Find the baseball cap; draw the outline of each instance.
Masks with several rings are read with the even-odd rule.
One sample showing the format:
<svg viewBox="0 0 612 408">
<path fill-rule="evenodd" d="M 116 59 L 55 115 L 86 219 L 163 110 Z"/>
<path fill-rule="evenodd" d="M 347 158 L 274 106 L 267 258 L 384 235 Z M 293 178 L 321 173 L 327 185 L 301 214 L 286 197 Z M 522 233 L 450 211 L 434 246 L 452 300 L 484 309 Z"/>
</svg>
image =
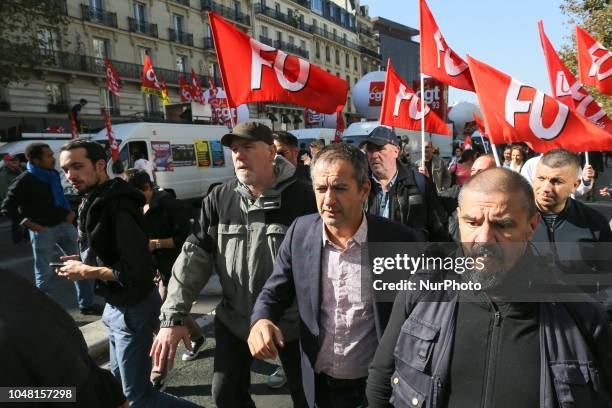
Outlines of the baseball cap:
<svg viewBox="0 0 612 408">
<path fill-rule="evenodd" d="M 372 131 L 364 141 L 365 142 L 372 143 L 378 146 L 383 146 L 389 144 L 398 145 L 398 138 L 394 131 L 388 127 L 382 126 L 378 126 Z"/>
<path fill-rule="evenodd" d="M 263 123 L 251 121 L 247 121 L 239 124 L 234 127 L 232 132 L 224 135 L 221 139 L 222 146 L 230 147 L 232 138 L 237 137 L 250 140 L 262 141 L 270 145 L 272 145 L 274 141 L 271 129 Z"/>
</svg>

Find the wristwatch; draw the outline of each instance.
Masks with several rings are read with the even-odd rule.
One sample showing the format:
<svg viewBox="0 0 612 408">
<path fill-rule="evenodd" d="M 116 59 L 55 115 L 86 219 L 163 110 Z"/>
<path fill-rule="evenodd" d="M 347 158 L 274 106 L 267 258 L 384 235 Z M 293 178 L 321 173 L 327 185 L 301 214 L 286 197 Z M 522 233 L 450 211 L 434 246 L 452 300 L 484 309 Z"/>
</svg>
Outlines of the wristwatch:
<svg viewBox="0 0 612 408">
<path fill-rule="evenodd" d="M 161 322 L 160 323 L 160 327 L 163 328 L 179 326 L 182 326 L 183 324 L 183 320 L 179 319 L 175 319 L 173 320 L 165 320 Z"/>
</svg>

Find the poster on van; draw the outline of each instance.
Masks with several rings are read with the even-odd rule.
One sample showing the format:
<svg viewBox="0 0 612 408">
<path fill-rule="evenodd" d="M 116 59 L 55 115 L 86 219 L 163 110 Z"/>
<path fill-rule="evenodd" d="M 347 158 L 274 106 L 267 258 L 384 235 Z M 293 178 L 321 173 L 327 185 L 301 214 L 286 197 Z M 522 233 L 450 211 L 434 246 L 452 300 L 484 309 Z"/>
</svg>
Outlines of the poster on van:
<svg viewBox="0 0 612 408">
<path fill-rule="evenodd" d="M 171 146 L 173 162 L 173 167 L 187 167 L 196 165 L 194 146 L 190 144 L 172 144 Z"/>
<path fill-rule="evenodd" d="M 213 167 L 225 167 L 225 159 L 223 147 L 220 141 L 209 141 L 211 153 Z"/>
<path fill-rule="evenodd" d="M 173 165 L 171 151 L 171 146 L 169 141 L 152 141 L 151 145 L 154 155 L 154 160 L 156 171 L 173 171 Z"/>
<path fill-rule="evenodd" d="M 210 149 L 208 141 L 204 140 L 196 140 L 194 142 L 196 153 L 198 167 L 211 167 L 211 160 Z"/>
</svg>

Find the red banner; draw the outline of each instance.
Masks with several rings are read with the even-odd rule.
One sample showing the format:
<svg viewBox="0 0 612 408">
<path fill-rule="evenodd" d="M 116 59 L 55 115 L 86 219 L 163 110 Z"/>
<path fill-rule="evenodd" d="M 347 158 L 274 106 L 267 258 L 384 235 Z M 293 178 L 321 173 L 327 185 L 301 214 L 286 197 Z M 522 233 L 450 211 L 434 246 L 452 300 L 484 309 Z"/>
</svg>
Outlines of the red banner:
<svg viewBox="0 0 612 408">
<path fill-rule="evenodd" d="M 339 111 L 336 115 L 336 127 L 334 141 L 336 143 L 338 143 L 342 141 L 342 135 L 346 127 L 346 124 L 343 112 Z"/>
<path fill-rule="evenodd" d="M 228 102 L 233 107 L 250 102 L 277 102 L 294 104 L 314 109 L 320 112 L 330 114 L 341 110 L 346 103 L 348 90 L 347 82 L 304 60 L 259 42 L 244 33 L 215 13 L 210 11 L 208 14 Z"/>
<path fill-rule="evenodd" d="M 179 88 L 180 102 L 183 103 L 192 102 L 193 100 L 191 85 L 187 82 L 183 75 L 179 75 Z"/>
<path fill-rule="evenodd" d="M 421 122 L 423 115 L 425 118 L 425 131 L 432 133 L 451 136 L 452 133 L 447 125 L 425 104 L 425 111 L 424 116 L 421 110 L 421 100 L 399 75 L 394 70 L 389 59 L 387 66 L 387 70 L 383 100 L 381 110 L 380 123 L 384 125 L 417 131 L 421 131 Z"/>
<path fill-rule="evenodd" d="M 78 138 L 79 136 L 79 129 L 77 128 L 76 121 L 73 114 L 72 115 L 72 111 L 69 111 L 69 115 L 71 130 L 71 138 L 74 139 Z"/>
<path fill-rule="evenodd" d="M 119 152 L 118 145 L 114 136 L 111 125 L 109 114 L 107 109 L 103 109 L 106 128 L 107 128 L 107 133 L 109 145 L 111 152 L 111 154 L 113 161 L 117 161 L 119 158 Z"/>
<path fill-rule="evenodd" d="M 453 87 L 470 91 L 474 91 L 474 85 L 469 70 L 468 64 L 462 59 L 451 49 L 450 49 L 441 33 L 431 12 L 424 0 L 420 0 L 420 61 L 421 73 L 434 77 L 440 81 Z"/>
<path fill-rule="evenodd" d="M 145 57 L 141 86 L 141 92 L 146 93 L 153 94 L 161 96 L 162 94 L 161 84 L 159 82 L 153 69 L 149 55 L 145 55 Z"/>
<path fill-rule="evenodd" d="M 580 81 L 586 85 L 596 87 L 599 92 L 608 95 L 612 95 L 612 52 L 603 47 L 603 45 L 595 40 L 590 34 L 579 26 L 576 26 L 576 35 L 577 53 Z"/>
<path fill-rule="evenodd" d="M 199 103 L 201 104 L 205 104 L 204 95 L 204 93 L 201 87 L 200 82 L 194 70 L 192 68 L 191 73 L 191 85 L 192 97 L 194 101 Z"/>
<path fill-rule="evenodd" d="M 597 151 L 612 151 L 612 135 L 601 129 L 581 115 L 572 110 L 566 105 L 532 87 L 528 86 L 489 66 L 468 56 L 468 61 L 487 128 L 489 138 L 493 144 L 505 144 L 515 142 L 528 142 L 536 152 L 544 152 L 557 148 L 563 148 L 574 152 Z"/>
<path fill-rule="evenodd" d="M 612 134 L 612 123 L 605 113 L 597 103 L 589 94 L 585 88 L 578 82 L 571 71 L 565 66 L 547 37 L 544 31 L 542 21 L 539 21 L 538 26 L 542 45 L 547 63 L 549 77 L 553 96 L 558 100 L 576 111 L 601 128 L 606 130 Z"/>
<path fill-rule="evenodd" d="M 111 61 L 105 58 L 106 78 L 106 86 L 108 91 L 112 92 L 115 96 L 120 97 L 120 78 L 118 73 L 112 65 Z"/>
</svg>

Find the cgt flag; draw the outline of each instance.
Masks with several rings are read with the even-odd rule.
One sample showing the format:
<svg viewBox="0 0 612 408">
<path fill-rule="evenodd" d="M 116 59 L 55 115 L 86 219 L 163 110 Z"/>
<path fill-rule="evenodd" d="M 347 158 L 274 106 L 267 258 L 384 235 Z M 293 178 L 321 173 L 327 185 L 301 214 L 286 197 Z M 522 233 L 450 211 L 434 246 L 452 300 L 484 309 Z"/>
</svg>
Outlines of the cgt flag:
<svg viewBox="0 0 612 408">
<path fill-rule="evenodd" d="M 558 100 L 573 109 L 601 128 L 612 134 L 612 122 L 601 108 L 582 85 L 576 79 L 571 71 L 565 66 L 547 37 L 544 31 L 542 20 L 538 24 L 541 41 L 547 63 L 549 77 L 553 96 Z"/>
<path fill-rule="evenodd" d="M 199 103 L 203 105 L 204 103 L 205 105 L 204 93 L 201 87 L 200 82 L 195 72 L 192 67 L 191 72 L 191 85 L 192 97 L 194 101 Z"/>
<path fill-rule="evenodd" d="M 180 102 L 183 103 L 192 102 L 193 100 L 191 85 L 188 83 L 183 75 L 179 75 L 179 88 Z"/>
<path fill-rule="evenodd" d="M 347 100 L 348 86 L 347 82 L 306 61 L 259 42 L 247 35 L 212 11 L 208 13 L 228 103 L 233 107 L 250 102 L 277 102 L 294 104 L 314 109 L 319 112 L 330 114 L 341 111 Z"/>
<path fill-rule="evenodd" d="M 536 89 L 520 82 L 484 63 L 476 60 L 468 56 L 468 61 L 480 105 L 487 126 L 488 136 L 493 144 L 503 144 L 517 142 L 528 142 L 536 152 L 543 152 L 557 148 L 563 148 L 574 152 L 597 151 L 608 151 L 612 149 L 612 135 L 601 129 L 581 115 L 572 110 L 566 105 Z"/>
<path fill-rule="evenodd" d="M 113 132 L 111 125 L 109 114 L 107 109 L 103 109 L 106 128 L 107 128 L 107 133 L 109 145 L 111 150 L 111 154 L 113 161 L 117 161 L 119 158 L 119 153 L 118 145 Z"/>
<path fill-rule="evenodd" d="M 149 55 L 145 56 L 143 71 L 141 86 L 141 92 L 155 95 L 162 96 L 162 86 L 158 80 L 152 66 L 151 61 Z"/>
<path fill-rule="evenodd" d="M 406 83 L 394 70 L 389 59 L 387 66 L 387 71 L 380 117 L 380 123 L 384 125 L 417 131 L 421 130 L 421 122 L 423 115 L 419 110 L 421 105 L 420 99 L 410 87 Z M 446 123 L 435 114 L 426 103 L 425 106 L 425 131 L 427 132 L 451 136 L 452 133 Z"/>
<path fill-rule="evenodd" d="M 474 86 L 467 63 L 462 59 L 449 47 L 441 33 L 433 16 L 425 1 L 426 0 L 420 0 L 420 65 L 421 73 L 435 78 L 441 82 L 457 88 L 475 92 Z"/>
<path fill-rule="evenodd" d="M 106 78 L 106 86 L 108 91 L 112 92 L 115 96 L 120 97 L 120 78 L 118 73 L 113 66 L 110 60 L 106 59 L 105 58 Z"/>
<path fill-rule="evenodd" d="M 599 92 L 608 95 L 612 95 L 612 52 L 604 48 L 602 44 L 598 42 L 586 31 L 579 26 L 576 26 L 576 37 L 579 77 L 581 82 L 586 85 L 596 87 Z"/>
<path fill-rule="evenodd" d="M 167 83 L 166 81 L 162 76 L 160 84 L 161 88 L 161 99 L 164 106 L 172 104 L 171 103 L 168 92 Z"/>
</svg>

